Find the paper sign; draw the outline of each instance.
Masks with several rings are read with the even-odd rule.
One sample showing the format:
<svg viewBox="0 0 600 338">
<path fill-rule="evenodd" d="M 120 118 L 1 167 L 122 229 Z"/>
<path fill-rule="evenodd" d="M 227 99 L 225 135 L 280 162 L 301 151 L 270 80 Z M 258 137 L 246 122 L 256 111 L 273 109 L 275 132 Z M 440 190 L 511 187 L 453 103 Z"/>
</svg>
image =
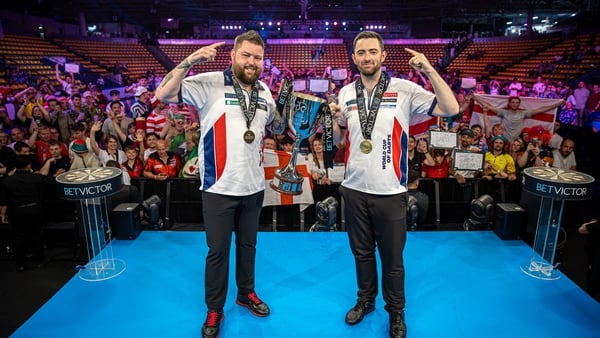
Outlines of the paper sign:
<svg viewBox="0 0 600 338">
<path fill-rule="evenodd" d="M 330 82 L 326 79 L 310 79 L 309 82 L 309 88 L 312 92 L 319 93 L 325 93 L 329 91 Z"/>
<path fill-rule="evenodd" d="M 306 80 L 294 80 L 293 83 L 293 90 L 299 92 L 306 90 Z"/>
<path fill-rule="evenodd" d="M 435 148 L 448 149 L 456 148 L 458 145 L 458 133 L 453 132 L 430 130 L 429 140 L 431 147 Z"/>
<path fill-rule="evenodd" d="M 453 167 L 457 170 L 482 170 L 484 161 L 484 152 L 477 152 L 463 151 L 455 150 L 453 153 Z"/>
<path fill-rule="evenodd" d="M 340 80 L 345 80 L 347 77 L 347 69 L 343 68 L 339 68 L 341 69 L 332 69 L 331 72 L 332 78 L 337 81 Z"/>
<path fill-rule="evenodd" d="M 79 66 L 78 64 L 66 63 L 65 66 L 65 72 L 70 73 L 79 73 Z"/>
</svg>

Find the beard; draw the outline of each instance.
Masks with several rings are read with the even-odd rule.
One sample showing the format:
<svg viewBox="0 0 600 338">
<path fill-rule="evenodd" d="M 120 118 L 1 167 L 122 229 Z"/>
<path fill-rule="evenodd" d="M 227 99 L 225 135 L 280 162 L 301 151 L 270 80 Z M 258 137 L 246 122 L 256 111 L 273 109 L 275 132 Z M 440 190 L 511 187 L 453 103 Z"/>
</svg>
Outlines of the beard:
<svg viewBox="0 0 600 338">
<path fill-rule="evenodd" d="M 243 67 L 237 64 L 233 64 L 232 68 L 235 78 L 239 81 L 247 85 L 253 85 L 257 80 L 261 72 L 261 68 L 256 66 L 249 66 Z M 254 69 L 253 73 L 249 74 L 245 71 L 248 69 Z"/>
<path fill-rule="evenodd" d="M 372 67 L 373 68 L 368 69 L 361 65 L 357 65 L 358 71 L 359 69 L 360 74 L 367 76 L 372 76 L 376 74 L 381 68 L 381 64 L 375 63 L 374 63 Z"/>
</svg>

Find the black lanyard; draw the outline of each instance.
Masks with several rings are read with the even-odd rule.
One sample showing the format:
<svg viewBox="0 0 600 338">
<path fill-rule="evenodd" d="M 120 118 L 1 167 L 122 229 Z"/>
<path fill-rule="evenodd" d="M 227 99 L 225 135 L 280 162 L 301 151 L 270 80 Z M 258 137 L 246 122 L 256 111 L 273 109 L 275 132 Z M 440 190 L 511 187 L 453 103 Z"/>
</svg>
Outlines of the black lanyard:
<svg viewBox="0 0 600 338">
<path fill-rule="evenodd" d="M 250 94 L 250 102 L 248 106 L 246 104 L 245 97 L 241 87 L 236 79 L 234 79 L 233 84 L 234 89 L 240 105 L 240 107 L 244 115 L 246 122 L 247 129 L 250 129 L 251 122 L 255 117 L 258 99 L 258 86 L 256 82 L 252 86 L 252 90 Z"/>
<path fill-rule="evenodd" d="M 370 140 L 374 125 L 385 89 L 388 83 L 385 73 L 382 72 L 376 86 L 372 104 L 371 105 L 368 115 L 367 114 L 363 89 L 364 87 L 360 78 L 355 82 L 355 86 L 357 101 L 358 113 L 361 129 L 363 136 L 366 140 Z"/>
</svg>

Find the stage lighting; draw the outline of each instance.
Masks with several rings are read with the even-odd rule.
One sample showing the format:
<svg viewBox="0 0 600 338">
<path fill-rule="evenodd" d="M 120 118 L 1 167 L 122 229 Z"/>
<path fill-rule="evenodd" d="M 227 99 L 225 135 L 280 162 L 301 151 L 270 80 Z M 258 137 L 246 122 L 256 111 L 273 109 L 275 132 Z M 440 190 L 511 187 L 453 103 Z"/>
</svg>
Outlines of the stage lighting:
<svg viewBox="0 0 600 338">
<path fill-rule="evenodd" d="M 316 203 L 316 223 L 308 230 L 311 232 L 315 232 L 336 231 L 337 209 L 338 204 L 337 200 L 333 197 L 328 197 L 322 201 Z"/>
<path fill-rule="evenodd" d="M 417 198 L 411 195 L 409 195 L 407 199 L 407 230 L 412 231 L 416 230 L 419 216 L 418 206 L 418 202 Z"/>
<path fill-rule="evenodd" d="M 463 226 L 465 230 L 484 230 L 489 228 L 493 219 L 494 203 L 494 199 L 489 195 L 485 194 L 471 201 L 470 210 L 470 217 L 464 222 Z"/>
<path fill-rule="evenodd" d="M 162 202 L 159 196 L 153 195 L 148 198 L 142 202 L 142 206 L 144 211 L 144 219 L 149 223 L 151 227 L 155 229 L 159 229 L 163 227 L 163 221 L 160 217 L 160 212 L 159 208 Z"/>
</svg>

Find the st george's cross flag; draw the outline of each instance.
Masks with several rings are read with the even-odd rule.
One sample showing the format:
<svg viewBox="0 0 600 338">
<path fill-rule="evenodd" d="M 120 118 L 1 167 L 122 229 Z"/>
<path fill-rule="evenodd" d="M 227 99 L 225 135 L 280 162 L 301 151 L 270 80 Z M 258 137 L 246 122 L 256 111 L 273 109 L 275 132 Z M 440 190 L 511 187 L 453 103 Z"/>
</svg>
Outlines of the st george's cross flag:
<svg viewBox="0 0 600 338">
<path fill-rule="evenodd" d="M 438 116 L 432 116 L 425 114 L 416 114 L 411 116 L 410 120 L 409 131 L 409 135 L 411 135 L 418 139 L 424 136 L 428 138 L 428 133 L 432 126 L 438 126 Z"/>
<path fill-rule="evenodd" d="M 551 133 L 553 132 L 553 125 L 557 111 L 556 107 L 546 112 L 536 114 L 531 117 L 524 120 L 524 128 L 541 127 Z M 520 108 L 530 111 L 542 107 L 556 104 L 562 99 L 550 99 L 531 97 L 520 97 Z M 476 94 L 478 96 L 484 101 L 498 108 L 507 108 L 508 106 L 509 96 L 503 95 L 498 95 Z M 476 102 L 475 103 L 469 125 L 478 124 L 484 128 L 483 108 Z M 490 124 L 490 128 L 497 123 L 501 123 L 501 118 L 491 111 L 487 112 Z"/>
<path fill-rule="evenodd" d="M 274 177 L 275 171 L 287 165 L 291 158 L 291 154 L 283 151 L 276 151 L 269 149 L 264 149 L 263 156 L 263 168 L 264 166 L 266 185 L 263 206 L 286 205 L 300 204 L 300 211 L 302 211 L 314 203 L 312 192 L 312 179 L 307 166 L 305 156 L 298 154 L 296 162 L 296 167 L 299 174 L 303 176 L 304 180 L 302 184 L 302 193 L 298 195 L 283 194 L 276 191 L 271 188 L 270 184 Z"/>
</svg>

